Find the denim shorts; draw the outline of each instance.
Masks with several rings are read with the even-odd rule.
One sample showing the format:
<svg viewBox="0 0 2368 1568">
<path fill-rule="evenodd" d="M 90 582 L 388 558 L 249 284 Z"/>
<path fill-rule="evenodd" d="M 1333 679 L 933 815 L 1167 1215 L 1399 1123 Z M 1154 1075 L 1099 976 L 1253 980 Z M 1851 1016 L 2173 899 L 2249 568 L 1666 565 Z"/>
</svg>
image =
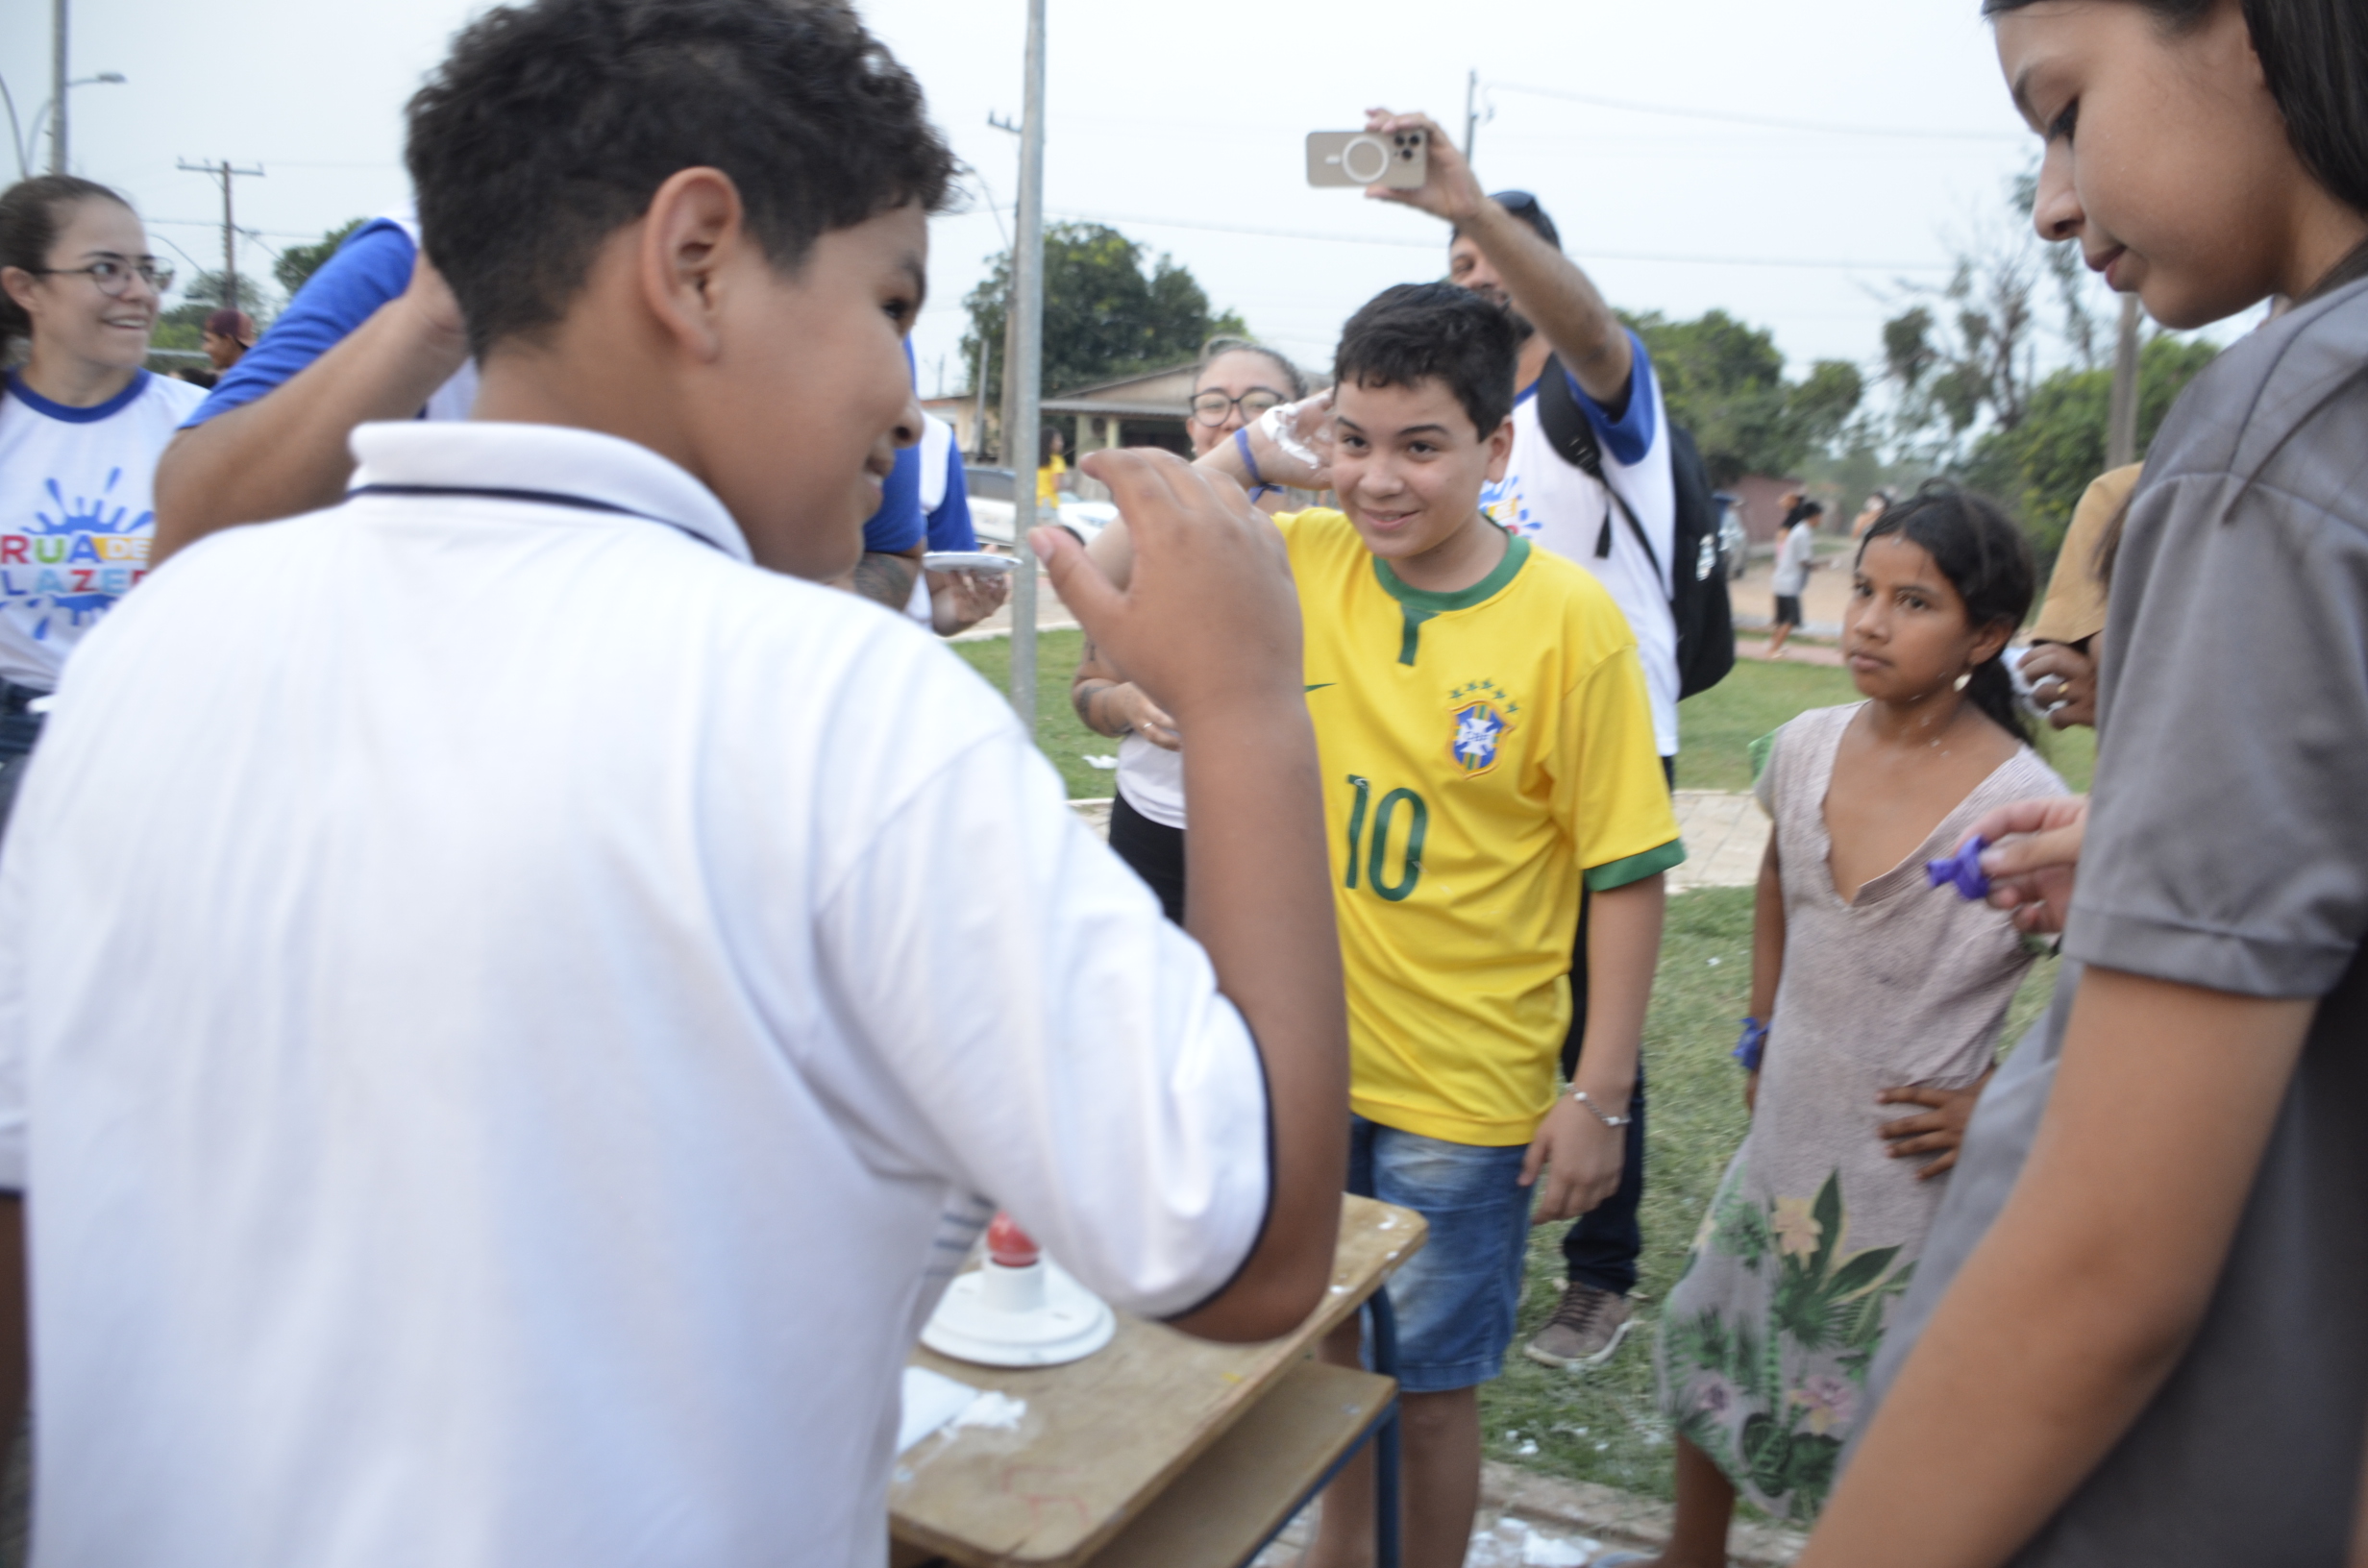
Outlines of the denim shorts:
<svg viewBox="0 0 2368 1568">
<path fill-rule="evenodd" d="M 1526 1145 L 1478 1146 L 1449 1142 L 1381 1125 L 1352 1115 L 1348 1191 L 1419 1212 L 1430 1225 L 1426 1244 L 1392 1277 L 1387 1288 L 1396 1318 L 1401 1387 L 1411 1393 L 1442 1392 L 1472 1386 L 1497 1377 L 1513 1339 L 1522 1286 L 1532 1189 L 1517 1185 Z"/>
</svg>

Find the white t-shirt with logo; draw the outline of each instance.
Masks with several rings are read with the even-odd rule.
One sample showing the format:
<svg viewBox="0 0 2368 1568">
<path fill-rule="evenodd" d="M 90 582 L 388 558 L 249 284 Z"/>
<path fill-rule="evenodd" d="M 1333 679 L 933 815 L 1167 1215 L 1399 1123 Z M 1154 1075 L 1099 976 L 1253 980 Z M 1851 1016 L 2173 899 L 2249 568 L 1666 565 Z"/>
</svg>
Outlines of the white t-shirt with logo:
<svg viewBox="0 0 2368 1568">
<path fill-rule="evenodd" d="M 1269 1117 L 1257 1047 L 1200 948 L 1067 806 L 1060 779 L 993 690 L 938 640 L 855 597 L 757 569 L 726 508 L 690 475 L 639 446 L 578 429 L 417 421 L 361 427 L 355 495 L 335 510 L 201 540 L 125 604 L 72 661 L 0 858 L 0 1186 L 29 1194 L 43 1562 L 151 1568 L 725 1565 L 878 1568 L 902 1368 L 919 1327 L 996 1205 L 1105 1299 L 1151 1317 L 1184 1311 L 1225 1285 L 1256 1240 L 1267 1210 Z"/>
<path fill-rule="evenodd" d="M 77 642 L 146 574 L 154 523 L 152 485 L 155 465 L 178 427 L 206 396 L 205 388 L 140 370 L 122 393 L 97 405 L 78 408 L 45 400 L 11 371 L 0 398 L 0 677 L 23 686 L 49 691 Z"/>
<path fill-rule="evenodd" d="M 1634 366 L 1628 405 L 1616 422 L 1571 380 L 1572 390 L 1594 429 L 1606 480 L 1631 506 L 1652 545 L 1650 558 L 1603 485 L 1561 456 L 1542 427 L 1535 384 L 1521 391 L 1514 411 L 1515 443 L 1504 479 L 1484 487 L 1481 505 L 1496 523 L 1588 569 L 1602 582 L 1628 620 L 1647 680 L 1658 749 L 1664 757 L 1675 755 L 1679 747 L 1677 639 L 1670 597 L 1675 504 L 1665 409 L 1650 357 L 1633 332 Z M 1598 554 L 1609 521 L 1608 553 Z"/>
</svg>

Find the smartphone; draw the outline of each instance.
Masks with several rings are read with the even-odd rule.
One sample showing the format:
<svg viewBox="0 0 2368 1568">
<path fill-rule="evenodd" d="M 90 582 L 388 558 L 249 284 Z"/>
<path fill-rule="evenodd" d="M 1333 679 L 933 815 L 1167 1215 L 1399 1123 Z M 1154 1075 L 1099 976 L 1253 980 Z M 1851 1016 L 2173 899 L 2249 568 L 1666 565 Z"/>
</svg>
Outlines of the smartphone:
<svg viewBox="0 0 2368 1568">
<path fill-rule="evenodd" d="M 1306 138 L 1307 178 L 1310 185 L 1364 187 L 1378 184 L 1394 189 L 1413 189 L 1424 184 L 1427 168 L 1427 143 L 1423 131 L 1402 131 L 1394 133 L 1313 132 Z"/>
<path fill-rule="evenodd" d="M 1018 566 L 1017 558 L 981 551 L 930 551 L 925 553 L 924 564 L 925 570 L 943 572 L 965 571 L 1013 572 Z"/>
</svg>

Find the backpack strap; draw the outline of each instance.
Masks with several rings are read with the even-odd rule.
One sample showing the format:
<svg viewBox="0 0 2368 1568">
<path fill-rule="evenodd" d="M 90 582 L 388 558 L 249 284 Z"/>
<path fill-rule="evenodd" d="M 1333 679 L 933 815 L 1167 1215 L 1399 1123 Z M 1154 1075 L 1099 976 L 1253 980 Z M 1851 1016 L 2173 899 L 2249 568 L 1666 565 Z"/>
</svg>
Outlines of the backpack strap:
<svg viewBox="0 0 2368 1568">
<path fill-rule="evenodd" d="M 1549 355 L 1539 379 L 1536 392 L 1542 428 L 1556 453 L 1595 479 L 1623 517 L 1631 533 L 1644 551 L 1657 582 L 1665 580 L 1656 552 L 1640 522 L 1623 496 L 1610 484 L 1604 471 L 1598 439 L 1557 355 Z M 1608 505 L 1594 551 L 1596 559 L 1608 559 L 1613 545 L 1612 507 Z"/>
</svg>

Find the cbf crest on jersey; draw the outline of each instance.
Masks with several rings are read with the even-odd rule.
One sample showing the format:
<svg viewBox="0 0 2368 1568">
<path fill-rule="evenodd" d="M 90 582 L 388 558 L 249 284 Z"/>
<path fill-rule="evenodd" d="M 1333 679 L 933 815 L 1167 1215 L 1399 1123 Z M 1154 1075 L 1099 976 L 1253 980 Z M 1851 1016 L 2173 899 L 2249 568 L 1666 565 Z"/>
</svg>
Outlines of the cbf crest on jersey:
<svg viewBox="0 0 2368 1568">
<path fill-rule="evenodd" d="M 1491 772 L 1498 762 L 1502 741 L 1514 726 L 1519 709 L 1493 681 L 1483 679 L 1461 685 L 1449 693 L 1453 729 L 1449 747 L 1451 758 L 1467 778 Z"/>
</svg>

